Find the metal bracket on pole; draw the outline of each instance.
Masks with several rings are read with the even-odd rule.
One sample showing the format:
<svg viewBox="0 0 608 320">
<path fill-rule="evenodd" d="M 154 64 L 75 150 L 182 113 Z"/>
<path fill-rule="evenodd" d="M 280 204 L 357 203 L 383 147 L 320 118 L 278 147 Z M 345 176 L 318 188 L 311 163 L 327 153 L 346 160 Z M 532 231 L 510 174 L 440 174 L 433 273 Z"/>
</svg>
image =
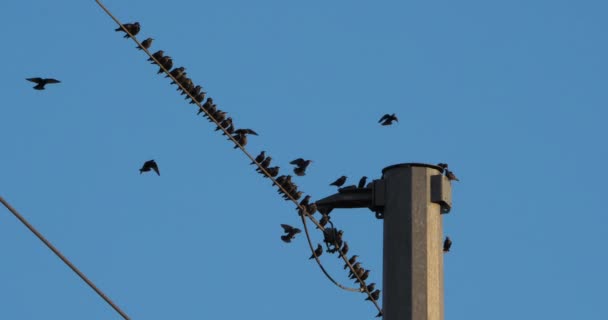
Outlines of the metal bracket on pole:
<svg viewBox="0 0 608 320">
<path fill-rule="evenodd" d="M 451 184 L 449 180 L 446 176 L 442 175 L 432 175 L 431 178 L 431 202 L 439 204 L 441 207 L 441 213 L 446 214 L 450 212 L 452 205 L 451 188 Z"/>
</svg>

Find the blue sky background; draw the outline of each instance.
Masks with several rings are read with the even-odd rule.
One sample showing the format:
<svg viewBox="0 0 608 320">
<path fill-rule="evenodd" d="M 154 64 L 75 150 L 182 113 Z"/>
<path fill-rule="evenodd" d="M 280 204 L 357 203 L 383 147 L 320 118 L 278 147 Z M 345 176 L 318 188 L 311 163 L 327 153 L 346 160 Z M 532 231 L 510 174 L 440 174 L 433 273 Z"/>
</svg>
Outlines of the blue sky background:
<svg viewBox="0 0 608 320">
<path fill-rule="evenodd" d="M 139 21 L 143 27 L 138 38 L 155 37 L 152 50 L 163 49 L 233 117 L 237 126 L 254 128 L 261 136 L 251 138 L 247 147 L 253 155 L 265 149 L 287 173 L 289 161 L 300 156 L 314 160 L 306 176 L 295 181 L 316 200 L 336 191 L 328 184 L 344 173 L 353 184 L 363 175 L 378 179 L 384 166 L 406 162 L 448 162 L 462 182 L 454 184 L 454 211 L 444 218 L 444 230 L 454 241 L 452 252 L 445 256 L 445 319 L 606 319 L 605 304 L 608 262 L 606 251 L 606 138 L 608 51 L 606 40 L 608 2 L 602 1 L 306 1 L 193 1 L 106 0 L 105 4 L 123 22 Z M 371 319 L 377 312 L 362 294 L 344 292 L 326 280 L 312 260 L 304 236 L 288 246 L 279 240 L 281 223 L 300 225 L 292 204 L 281 199 L 267 181 L 254 172 L 245 156 L 215 131 L 146 60 L 147 56 L 113 29 L 118 26 L 92 1 L 0 1 L 3 70 L 0 130 L 3 151 L 0 160 L 1 194 L 134 319 Z M 0 319 L 119 319 L 118 315 L 3 208 L 0 212 Z M 345 231 L 345 238 L 371 272 L 370 281 L 381 283 L 382 222 L 364 209 L 333 212 L 333 221 Z M 25 78 L 40 76 L 60 79 L 62 83 L 37 92 Z M 349 283 L 336 256 L 321 257 L 336 279 Z M 141 164 L 152 157 L 158 162 L 162 176 L 138 174 Z M 380 115 L 396 112 L 401 121 L 392 128 L 377 125 Z"/>
</svg>

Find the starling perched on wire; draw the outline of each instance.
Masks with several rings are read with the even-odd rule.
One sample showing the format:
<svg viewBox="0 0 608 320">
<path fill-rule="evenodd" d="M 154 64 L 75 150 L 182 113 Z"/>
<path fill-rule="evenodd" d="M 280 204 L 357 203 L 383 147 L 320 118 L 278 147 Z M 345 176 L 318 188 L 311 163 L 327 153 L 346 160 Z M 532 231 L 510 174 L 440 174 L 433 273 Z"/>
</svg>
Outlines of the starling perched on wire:
<svg viewBox="0 0 608 320">
<path fill-rule="evenodd" d="M 184 92 L 181 94 L 186 95 L 186 101 L 187 99 L 191 99 L 190 96 L 191 96 L 195 98 L 200 94 L 202 87 L 203 86 L 197 85 L 190 89 L 188 91 L 189 96 Z"/>
<path fill-rule="evenodd" d="M 360 180 L 358 184 L 358 188 L 360 189 L 365 188 L 366 181 L 367 177 L 365 176 L 363 176 Z"/>
<path fill-rule="evenodd" d="M 349 247 L 346 241 L 343 244 L 343 245 L 340 251 L 342 255 L 346 256 L 349 250 Z M 340 258 L 340 256 L 337 257 Z"/>
<path fill-rule="evenodd" d="M 384 126 L 391 125 L 393 121 L 397 121 L 398 123 L 398 120 L 395 114 L 394 113 L 390 115 L 389 114 L 385 114 L 379 121 L 380 124 Z"/>
<path fill-rule="evenodd" d="M 311 203 L 311 204 L 307 206 L 307 210 L 308 214 L 312 216 L 313 215 L 317 212 L 317 207 L 316 203 Z"/>
<path fill-rule="evenodd" d="M 353 270 L 350 271 L 349 276 L 350 279 L 356 279 L 358 275 L 360 277 L 366 271 L 364 268 L 360 267 L 361 264 L 362 263 L 358 262 L 353 265 Z M 354 273 L 353 271 L 354 269 Z"/>
<path fill-rule="evenodd" d="M 179 68 L 174 68 L 174 69 L 170 71 L 170 75 L 174 77 L 178 82 L 180 77 L 185 75 L 185 67 L 177 67 Z M 164 76 L 166 77 L 166 78 L 170 76 L 168 75 Z M 171 84 L 175 83 L 176 82 L 172 82 Z"/>
<path fill-rule="evenodd" d="M 143 165 L 142 168 L 139 169 L 140 173 L 140 174 L 144 172 L 148 172 L 152 170 L 154 170 L 160 177 L 159 169 L 157 163 L 154 161 L 156 160 L 148 160 L 150 161 L 146 161 Z"/>
<path fill-rule="evenodd" d="M 365 272 L 363 272 L 363 273 L 359 275 L 359 277 L 361 281 L 365 281 L 369 276 L 370 270 L 365 270 Z M 355 283 L 360 283 L 359 279 L 357 279 L 356 278 Z"/>
<path fill-rule="evenodd" d="M 330 185 L 337 186 L 338 188 L 342 186 L 345 182 L 347 178 L 346 176 L 342 176 L 335 181 L 330 184 Z"/>
<path fill-rule="evenodd" d="M 165 56 L 164 55 L 164 51 L 162 50 L 160 50 L 151 55 L 154 58 L 148 58 L 147 61 L 151 61 L 155 64 L 154 59 L 157 61 L 159 61 L 161 57 Z"/>
<path fill-rule="evenodd" d="M 319 225 L 322 227 L 326 227 L 324 226 L 328 223 L 329 219 L 329 216 L 324 214 L 323 214 L 320 220 L 319 221 Z M 319 229 L 319 227 L 316 228 Z"/>
<path fill-rule="evenodd" d="M 376 290 L 370 293 L 370 295 L 364 300 L 370 300 L 371 302 L 372 298 L 375 302 L 376 301 L 379 299 L 380 294 L 380 290 Z"/>
<path fill-rule="evenodd" d="M 459 179 L 455 176 L 453 172 L 447 169 L 445 169 L 445 174 L 448 179 L 448 180 L 453 181 L 451 180 L 459 181 Z"/>
<path fill-rule="evenodd" d="M 265 158 L 265 151 L 261 151 L 260 154 L 257 155 L 254 161 L 249 164 L 261 163 Z"/>
<path fill-rule="evenodd" d="M 348 261 L 352 266 L 356 261 L 358 257 L 358 255 L 353 255 Z M 348 267 L 348 264 L 345 264 L 344 267 L 345 271 Z"/>
<path fill-rule="evenodd" d="M 203 91 L 203 92 L 198 93 L 190 103 L 190 104 L 201 103 L 204 101 L 206 94 L 207 93 Z"/>
<path fill-rule="evenodd" d="M 220 121 L 220 125 L 216 127 L 215 131 L 218 131 L 222 129 L 222 128 L 225 129 L 232 125 L 232 119 L 233 118 L 229 117 L 227 118 L 221 122 Z"/>
<path fill-rule="evenodd" d="M 271 167 L 266 169 L 266 170 L 271 177 L 276 177 L 278 175 L 279 171 L 279 167 L 277 166 L 273 167 Z"/>
<path fill-rule="evenodd" d="M 233 148 L 235 149 L 240 147 L 238 146 L 245 147 L 247 143 L 247 135 L 243 133 L 236 133 L 236 131 L 235 130 L 235 135 L 231 136 L 236 140 L 237 145 L 236 143 L 234 147 Z"/>
<path fill-rule="evenodd" d="M 320 243 L 317 247 L 314 251 L 314 252 L 309 259 L 312 259 L 316 257 L 320 257 L 322 255 L 323 251 L 323 248 Z"/>
<path fill-rule="evenodd" d="M 270 157 L 266 157 L 260 164 L 260 167 L 267 169 L 271 163 L 272 157 L 268 156 Z M 261 173 L 262 173 L 262 171 L 259 167 L 255 170 L 257 171 Z"/>
<path fill-rule="evenodd" d="M 134 22 L 136 23 L 128 23 L 121 25 L 125 28 L 118 27 L 118 28 L 114 30 L 118 32 L 121 31 L 125 32 L 124 28 L 125 29 L 133 36 L 134 36 L 138 34 L 140 30 L 140 26 L 139 22 Z M 129 38 L 129 34 L 125 34 L 124 38 Z"/>
<path fill-rule="evenodd" d="M 443 244 L 443 252 L 449 252 L 452 245 L 452 242 L 450 238 L 446 236 L 446 237 Z"/>
<path fill-rule="evenodd" d="M 374 291 L 376 283 L 375 285 L 375 283 L 372 283 L 368 284 L 366 288 L 369 293 L 370 291 L 370 293 Z"/>
<path fill-rule="evenodd" d="M 36 86 L 33 87 L 34 89 L 39 90 L 44 90 L 46 84 L 51 84 L 60 83 L 60 81 L 52 78 L 44 78 L 36 77 L 34 78 L 26 78 L 26 80 L 36 83 Z"/>
<path fill-rule="evenodd" d="M 309 204 L 309 201 L 311 197 L 312 196 L 308 195 L 306 196 L 305 196 L 303 200 L 299 203 L 299 206 L 304 207 L 306 208 Z"/>
<path fill-rule="evenodd" d="M 148 38 L 141 42 L 141 46 L 146 49 L 149 49 L 154 39 L 152 38 Z M 141 50 L 143 49 L 139 46 L 135 47 L 139 50 Z"/>
<path fill-rule="evenodd" d="M 160 74 L 164 72 L 164 70 L 171 70 L 171 69 L 173 65 L 173 61 L 171 57 L 169 56 L 165 56 L 161 57 L 159 61 L 158 61 L 161 67 L 159 67 L 157 74 Z M 164 68 L 164 69 L 162 68 L 163 66 Z"/>
<path fill-rule="evenodd" d="M 204 112 L 203 109 L 208 111 L 213 104 L 213 99 L 210 97 L 209 97 L 202 106 L 202 109 L 199 108 L 197 115 Z"/>
</svg>

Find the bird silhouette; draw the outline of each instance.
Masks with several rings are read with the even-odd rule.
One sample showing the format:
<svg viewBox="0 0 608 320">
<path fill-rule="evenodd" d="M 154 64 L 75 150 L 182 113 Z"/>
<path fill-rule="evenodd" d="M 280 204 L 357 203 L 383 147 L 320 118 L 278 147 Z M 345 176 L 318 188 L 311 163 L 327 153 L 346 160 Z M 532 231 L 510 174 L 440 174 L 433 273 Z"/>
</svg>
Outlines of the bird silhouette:
<svg viewBox="0 0 608 320">
<path fill-rule="evenodd" d="M 272 177 L 276 177 L 278 175 L 279 171 L 279 167 L 277 166 L 273 167 L 270 167 L 266 169 L 267 173 Z"/>
<path fill-rule="evenodd" d="M 51 84 L 60 83 L 60 81 L 52 78 L 44 78 L 36 77 L 34 78 L 26 78 L 26 80 L 36 83 L 36 86 L 33 87 L 34 89 L 39 90 L 44 90 L 46 84 Z"/>
<path fill-rule="evenodd" d="M 262 173 L 262 170 L 260 168 L 261 167 L 262 168 L 267 169 L 269 166 L 272 160 L 272 157 L 268 156 L 270 157 L 267 157 L 260 163 L 260 167 L 259 166 L 256 170 L 257 171 L 261 173 Z"/>
<path fill-rule="evenodd" d="M 353 265 L 356 261 L 358 257 L 358 255 L 354 255 L 347 261 L 351 264 L 349 265 Z M 345 271 L 348 267 L 348 264 L 345 264 L 344 267 Z"/>
<path fill-rule="evenodd" d="M 142 168 L 139 169 L 140 173 L 140 174 L 144 172 L 149 172 L 150 170 L 154 170 L 160 177 L 160 174 L 158 166 L 155 160 L 148 160 L 143 164 Z"/>
<path fill-rule="evenodd" d="M 330 185 L 337 186 L 338 188 L 342 186 L 345 182 L 347 178 L 346 176 L 342 176 L 335 181 L 330 184 Z"/>
<path fill-rule="evenodd" d="M 367 177 L 365 176 L 363 176 L 360 180 L 358 184 L 358 188 L 360 189 L 365 188 L 366 181 Z"/>
<path fill-rule="evenodd" d="M 251 164 L 260 163 L 265 159 L 265 151 L 261 151 L 260 154 L 257 155 L 253 162 L 249 163 Z"/>
<path fill-rule="evenodd" d="M 135 22 L 133 23 L 126 23 L 122 25 L 125 28 L 118 27 L 118 28 L 114 30 L 118 32 L 120 31 L 124 32 L 125 30 L 123 29 L 125 29 L 133 36 L 137 35 L 138 34 L 140 30 L 140 26 L 139 22 Z M 129 34 L 125 34 L 124 38 L 129 38 Z"/>
<path fill-rule="evenodd" d="M 310 195 L 306 195 L 304 198 L 299 204 L 300 207 L 306 207 L 304 208 L 308 207 L 311 196 Z"/>
<path fill-rule="evenodd" d="M 361 281 L 365 281 L 369 276 L 370 270 L 365 270 L 365 272 L 363 272 L 363 273 L 359 275 L 359 279 L 357 279 L 356 278 L 355 283 L 360 283 L 360 279 Z"/>
<path fill-rule="evenodd" d="M 370 300 L 371 302 L 372 298 L 375 302 L 376 301 L 379 299 L 380 294 L 380 290 L 376 290 L 370 293 L 370 295 L 364 300 Z"/>
<path fill-rule="evenodd" d="M 302 158 L 298 158 L 289 163 L 296 166 L 293 170 L 296 175 L 299 176 L 304 176 L 307 168 L 313 160 L 306 160 Z"/>
<path fill-rule="evenodd" d="M 152 38 L 148 38 L 141 42 L 141 46 L 146 49 L 148 49 L 150 48 L 152 43 L 154 39 Z M 135 47 L 139 50 L 141 50 L 143 49 L 139 46 Z"/>
<path fill-rule="evenodd" d="M 250 134 L 258 136 L 258 135 L 254 130 L 250 129 L 238 129 L 234 131 L 236 132 L 234 133 L 241 134 L 239 133 L 246 134 Z"/>
<path fill-rule="evenodd" d="M 450 238 L 446 236 L 446 237 L 443 244 L 443 252 L 449 252 L 452 245 L 452 242 Z"/>
<path fill-rule="evenodd" d="M 323 248 L 320 243 L 317 247 L 314 251 L 314 252 L 309 259 L 312 259 L 316 257 L 320 257 L 322 255 L 323 251 Z"/>
<path fill-rule="evenodd" d="M 376 283 L 375 285 L 375 283 L 372 283 L 368 284 L 366 288 L 369 293 L 370 291 L 370 293 L 374 291 Z"/>
<path fill-rule="evenodd" d="M 329 219 L 329 216 L 324 214 L 323 214 L 320 220 L 319 221 L 319 225 L 322 227 L 326 227 L 324 226 L 328 223 Z M 316 228 L 319 229 L 319 227 Z"/>
<path fill-rule="evenodd" d="M 159 67 L 159 69 L 156 74 L 160 74 L 164 72 L 164 70 L 171 70 L 171 69 L 173 66 L 173 61 L 171 57 L 169 56 L 162 56 L 158 61 L 158 62 L 162 67 Z M 165 68 L 163 70 L 162 66 L 163 67 Z"/>
<path fill-rule="evenodd" d="M 445 174 L 448 179 L 448 180 L 453 181 L 451 180 L 459 181 L 459 180 L 452 171 L 451 171 L 447 169 L 445 169 Z"/>
<path fill-rule="evenodd" d="M 159 61 L 161 57 L 165 56 L 164 55 L 164 51 L 162 50 L 158 50 L 158 51 L 152 54 L 152 57 L 154 58 L 148 58 L 147 61 L 152 61 L 153 64 L 157 63 L 153 60 Z"/>
<path fill-rule="evenodd" d="M 346 241 L 344 241 L 342 248 L 340 250 L 341 254 L 345 256 L 346 256 L 349 250 L 349 247 Z M 340 255 L 337 257 L 340 258 Z"/>
<path fill-rule="evenodd" d="M 243 133 L 236 133 L 236 131 L 235 130 L 235 135 L 233 135 L 233 137 L 236 141 L 236 143 L 234 147 L 233 147 L 234 149 L 239 148 L 239 144 L 241 147 L 245 147 L 247 143 L 247 135 Z"/>
<path fill-rule="evenodd" d="M 379 121 L 380 124 L 384 126 L 391 125 L 393 121 L 397 121 L 398 123 L 398 120 L 395 114 L 394 113 L 390 115 L 388 114 L 383 115 Z"/>
</svg>

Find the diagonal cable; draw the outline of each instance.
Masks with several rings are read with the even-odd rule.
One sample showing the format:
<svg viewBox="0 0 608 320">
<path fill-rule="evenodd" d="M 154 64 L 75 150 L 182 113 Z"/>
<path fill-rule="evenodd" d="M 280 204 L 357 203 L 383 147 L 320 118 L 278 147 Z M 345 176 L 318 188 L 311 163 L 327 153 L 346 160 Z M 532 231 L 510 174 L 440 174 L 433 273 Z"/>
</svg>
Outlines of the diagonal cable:
<svg viewBox="0 0 608 320">
<path fill-rule="evenodd" d="M 253 163 L 257 165 L 261 172 L 280 188 L 279 189 L 303 212 L 302 219 L 310 249 L 317 263 L 322 271 L 331 282 L 344 290 L 356 292 L 365 292 L 381 314 L 381 309 L 376 300 L 371 297 L 371 292 L 368 291 L 364 281 L 358 275 L 356 271 L 342 252 L 338 250 L 339 254 L 359 281 L 361 288 L 348 288 L 338 283 L 325 269 L 322 265 L 318 257 L 314 254 L 314 250 L 304 215 L 310 219 L 317 227 L 323 231 L 324 227 L 320 225 L 316 219 L 310 215 L 304 207 L 300 206 L 298 201 L 280 184 L 269 174 L 241 144 L 237 142 L 235 138 L 203 107 L 187 89 L 183 87 L 181 83 L 153 56 L 148 49 L 141 45 L 137 38 L 128 31 L 123 25 L 99 0 L 94 0 L 123 30 L 150 58 L 154 62 L 163 70 L 165 74 L 173 80 L 178 87 L 182 89 L 184 93 L 188 95 L 197 106 L 208 116 L 211 121 L 217 125 L 224 133 Z"/>
<path fill-rule="evenodd" d="M 103 299 L 116 311 L 126 320 L 130 319 L 128 315 L 123 311 L 107 296 L 89 279 L 73 264 L 54 246 L 38 231 L 15 209 L 4 199 L 0 195 L 0 202 L 19 220 L 33 233 L 57 256 L 71 269 L 85 282 Z"/>
</svg>

